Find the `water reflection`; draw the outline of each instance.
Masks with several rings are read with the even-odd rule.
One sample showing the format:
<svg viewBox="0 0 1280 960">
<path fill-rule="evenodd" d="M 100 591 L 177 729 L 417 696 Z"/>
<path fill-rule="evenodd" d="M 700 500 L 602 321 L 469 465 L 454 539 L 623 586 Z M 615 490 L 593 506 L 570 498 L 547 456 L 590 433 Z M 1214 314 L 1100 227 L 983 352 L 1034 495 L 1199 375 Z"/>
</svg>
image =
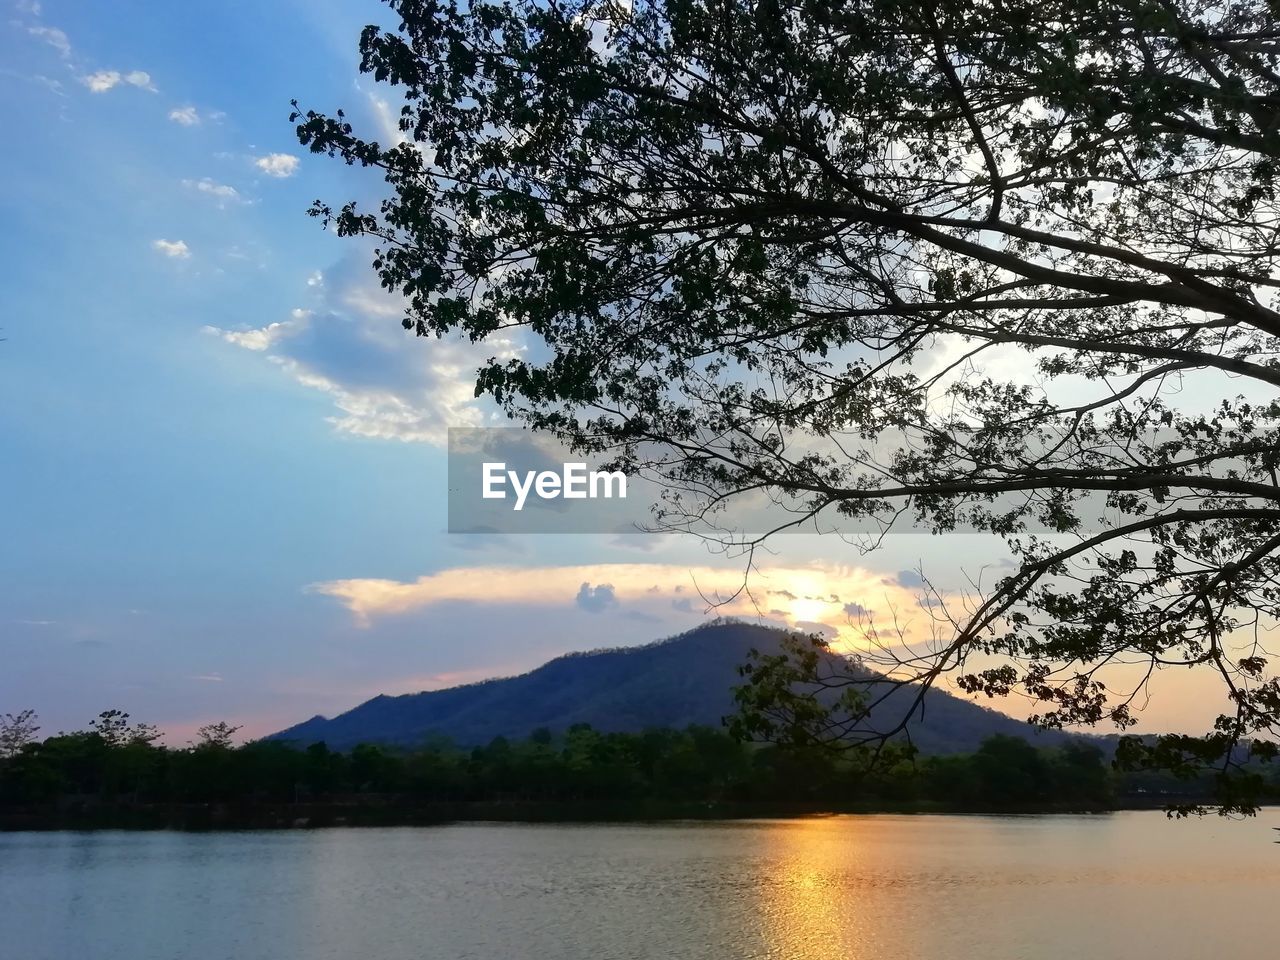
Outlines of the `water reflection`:
<svg viewBox="0 0 1280 960">
<path fill-rule="evenodd" d="M 925 960 L 978 957 L 988 960 L 1075 960 L 1079 957 L 1191 958 L 1264 955 L 1280 881 L 1280 849 L 1270 842 L 1275 815 L 1246 822 L 1169 823 L 1157 812 L 1081 818 L 847 817 L 781 822 L 596 826 L 474 825 L 420 829 L 221 834 L 0 834 L 0 956 L 34 960 L 345 960 L 669 960 Z"/>
<path fill-rule="evenodd" d="M 865 848 L 865 831 L 858 823 L 838 824 L 826 818 L 781 824 L 765 834 L 765 857 L 773 872 L 759 888 L 759 906 L 768 956 L 796 960 L 862 960 L 873 957 L 877 931 L 870 927 L 864 898 L 849 895 L 849 878 Z"/>
<path fill-rule="evenodd" d="M 798 960 L 916 960 L 939 957 L 1062 958 L 1083 956 L 1196 957 L 1232 954 L 1223 944 L 1236 942 L 1246 956 L 1256 954 L 1256 938 L 1280 888 L 1280 851 L 1266 843 L 1269 820 L 1172 822 L 1156 811 L 1087 817 L 839 817 L 779 824 L 764 835 L 762 864 L 770 871 L 759 887 L 758 906 L 768 956 Z M 1212 919 L 1214 909 L 1233 918 L 1226 929 Z"/>
</svg>

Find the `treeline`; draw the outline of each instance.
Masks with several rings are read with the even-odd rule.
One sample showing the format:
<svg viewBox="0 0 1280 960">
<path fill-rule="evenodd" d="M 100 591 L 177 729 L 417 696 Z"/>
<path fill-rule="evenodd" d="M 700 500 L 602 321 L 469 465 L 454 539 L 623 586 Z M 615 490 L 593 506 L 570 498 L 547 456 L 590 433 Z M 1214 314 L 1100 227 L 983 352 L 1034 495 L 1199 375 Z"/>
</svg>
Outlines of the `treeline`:
<svg viewBox="0 0 1280 960">
<path fill-rule="evenodd" d="M 87 730 L 15 743 L 0 734 L 0 822 L 9 825 L 63 825 L 81 815 L 96 823 L 128 825 L 130 811 L 156 814 L 142 822 L 195 823 L 172 812 L 209 807 L 225 808 L 230 818 L 265 826 L 288 817 L 290 810 L 341 812 L 363 808 L 380 811 L 376 822 L 414 822 L 413 810 L 442 818 L 536 814 L 674 816 L 705 810 L 720 814 L 793 809 L 1099 810 L 1111 808 L 1132 797 L 1133 785 L 1118 776 L 1097 747 L 1083 740 L 1044 750 L 1015 737 L 992 736 L 970 755 L 920 758 L 873 771 L 829 753 L 744 744 L 713 728 L 656 729 L 638 733 L 604 733 L 580 724 L 557 736 L 543 729 L 520 741 L 498 738 L 482 748 L 462 749 L 441 740 L 406 751 L 365 744 L 341 754 L 320 743 L 304 746 L 266 740 L 233 746 L 234 728 L 221 724 L 203 728 L 196 743 L 182 749 L 163 746 L 154 728 L 131 724 L 127 715 L 109 710 Z M 1187 785 L 1155 782 L 1147 785 L 1153 804 L 1187 795 Z"/>
</svg>

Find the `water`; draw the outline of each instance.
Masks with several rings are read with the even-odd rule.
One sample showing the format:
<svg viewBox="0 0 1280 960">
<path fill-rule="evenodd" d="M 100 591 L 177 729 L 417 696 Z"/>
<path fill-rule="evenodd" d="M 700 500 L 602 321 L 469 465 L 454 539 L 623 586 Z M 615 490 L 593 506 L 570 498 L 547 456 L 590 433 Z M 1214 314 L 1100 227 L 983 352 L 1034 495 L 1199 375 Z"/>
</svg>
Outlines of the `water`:
<svg viewBox="0 0 1280 960">
<path fill-rule="evenodd" d="M 650 958 L 833 960 L 1157 958 L 1161 960 L 1271 955 L 1280 883 L 1280 847 L 1272 843 L 1279 810 L 1253 820 L 1169 822 L 1157 811 L 1093 817 L 850 816 L 808 820 L 589 826 L 480 824 L 422 828 L 197 834 L 100 832 L 0 834 L 0 958 L 16 960 L 646 960 Z"/>
</svg>

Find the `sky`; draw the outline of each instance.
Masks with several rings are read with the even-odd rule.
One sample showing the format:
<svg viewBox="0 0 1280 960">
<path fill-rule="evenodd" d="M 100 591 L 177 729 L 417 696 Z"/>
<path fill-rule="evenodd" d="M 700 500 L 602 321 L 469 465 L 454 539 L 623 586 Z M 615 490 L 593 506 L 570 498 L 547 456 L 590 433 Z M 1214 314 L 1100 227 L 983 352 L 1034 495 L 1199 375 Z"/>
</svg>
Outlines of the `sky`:
<svg viewBox="0 0 1280 960">
<path fill-rule="evenodd" d="M 726 613 L 845 634 L 863 610 L 893 613 L 912 630 L 927 632 L 933 615 L 919 603 L 919 578 L 962 584 L 997 571 L 1001 552 L 981 537 L 898 535 L 870 556 L 833 537 L 781 537 L 751 576 L 751 594 L 721 606 L 743 581 L 742 563 L 690 538 L 536 535 L 488 538 L 446 534 L 446 429 L 495 423 L 495 411 L 472 396 L 472 372 L 489 354 L 522 347 L 416 340 L 399 328 L 400 304 L 377 286 L 366 249 L 326 233 L 305 212 L 312 201 L 377 200 L 378 178 L 300 149 L 288 119 L 291 99 L 327 113 L 343 107 L 361 131 L 384 141 L 395 136 L 393 93 L 358 75 L 360 28 L 388 17 L 374 0 L 83 4 L 0 0 L 0 96 L 8 126 L 0 162 L 0 303 L 0 713 L 33 707 L 47 733 L 82 728 L 103 709 L 122 708 L 182 744 L 203 724 L 225 719 L 258 736 L 318 714 L 334 715 L 380 693 L 404 693 L 522 672 L 566 651 L 649 642 Z M 1179 676 L 1161 680 L 1143 727 L 1194 730 L 1216 713 L 1201 687 Z"/>
</svg>

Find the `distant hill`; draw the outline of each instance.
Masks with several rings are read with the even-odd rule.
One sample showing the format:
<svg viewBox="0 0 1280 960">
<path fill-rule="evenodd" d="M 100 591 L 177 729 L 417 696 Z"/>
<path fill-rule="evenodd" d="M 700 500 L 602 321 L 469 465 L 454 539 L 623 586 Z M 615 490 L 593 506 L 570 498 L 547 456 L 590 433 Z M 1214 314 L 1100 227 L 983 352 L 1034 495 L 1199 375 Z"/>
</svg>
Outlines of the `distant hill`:
<svg viewBox="0 0 1280 960">
<path fill-rule="evenodd" d="M 722 717 L 734 712 L 731 688 L 742 682 L 736 671 L 751 649 L 777 650 L 781 631 L 753 624 L 722 622 L 701 627 L 677 637 L 643 646 L 565 655 L 525 674 L 441 690 L 394 696 L 381 695 L 331 719 L 318 716 L 269 737 L 305 745 L 323 740 L 333 749 L 346 749 L 362 742 L 412 746 L 431 736 L 444 736 L 461 746 L 483 745 L 498 736 L 521 739 L 542 726 L 556 733 L 581 722 L 601 731 L 634 732 L 650 727 L 683 727 L 693 723 L 720 727 Z M 1017 735 L 1047 743 L 1060 741 L 1064 735 L 1037 731 L 1026 723 L 937 690 L 926 693 L 924 717 L 911 723 L 912 739 L 924 754 L 968 753 L 993 734 Z"/>
</svg>

